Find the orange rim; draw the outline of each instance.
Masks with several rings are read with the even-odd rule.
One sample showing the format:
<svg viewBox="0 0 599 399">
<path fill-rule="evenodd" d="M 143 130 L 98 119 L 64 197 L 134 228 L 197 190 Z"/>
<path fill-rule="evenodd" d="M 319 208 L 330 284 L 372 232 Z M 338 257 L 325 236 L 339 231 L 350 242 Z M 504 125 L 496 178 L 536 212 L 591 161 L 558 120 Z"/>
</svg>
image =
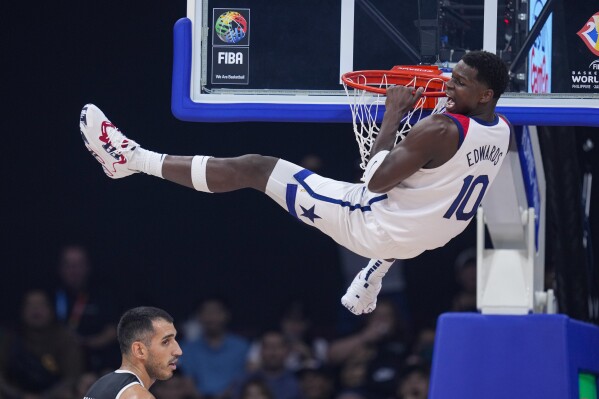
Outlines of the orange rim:
<svg viewBox="0 0 599 399">
<path fill-rule="evenodd" d="M 348 86 L 357 89 L 379 94 L 386 95 L 386 88 L 380 87 L 385 78 L 385 85 L 412 85 L 425 88 L 423 96 L 430 97 L 446 97 L 444 90 L 445 82 L 449 81 L 449 77 L 442 75 L 440 71 L 434 67 L 406 66 L 397 66 L 390 70 L 368 70 L 348 72 L 342 75 L 342 81 Z M 357 83 L 358 78 L 364 83 Z M 415 82 L 411 82 L 415 79 Z"/>
</svg>

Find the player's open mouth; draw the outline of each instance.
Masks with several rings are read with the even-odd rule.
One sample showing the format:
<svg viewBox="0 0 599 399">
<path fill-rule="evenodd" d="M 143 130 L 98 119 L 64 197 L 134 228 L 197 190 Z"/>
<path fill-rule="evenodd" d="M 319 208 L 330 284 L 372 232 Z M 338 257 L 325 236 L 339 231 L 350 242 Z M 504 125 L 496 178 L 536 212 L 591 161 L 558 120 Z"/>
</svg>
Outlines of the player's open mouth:
<svg viewBox="0 0 599 399">
<path fill-rule="evenodd" d="M 173 361 L 168 364 L 170 368 L 172 368 L 174 370 L 178 369 L 177 368 L 177 364 L 176 366 L 177 360 L 176 360 L 174 361 Z"/>
<path fill-rule="evenodd" d="M 453 99 L 453 98 L 448 96 L 447 98 L 446 107 L 447 108 L 453 107 L 455 104 L 454 100 Z"/>
</svg>

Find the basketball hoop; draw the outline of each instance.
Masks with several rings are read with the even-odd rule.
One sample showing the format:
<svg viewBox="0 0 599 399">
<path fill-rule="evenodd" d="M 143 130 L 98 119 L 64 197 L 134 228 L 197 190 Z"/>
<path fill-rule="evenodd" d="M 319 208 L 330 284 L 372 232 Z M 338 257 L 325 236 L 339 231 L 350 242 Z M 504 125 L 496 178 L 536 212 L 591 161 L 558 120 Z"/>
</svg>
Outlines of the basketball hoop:
<svg viewBox="0 0 599 399">
<path fill-rule="evenodd" d="M 344 73 L 341 78 L 348 98 L 353 120 L 353 125 L 361 156 L 360 167 L 364 170 L 368 161 L 373 143 L 380 129 L 377 119 L 382 116 L 383 110 L 379 116 L 379 106 L 384 105 L 387 88 L 396 85 L 400 85 L 417 88 L 421 87 L 425 90 L 413 109 L 408 112 L 402 120 L 401 128 L 397 133 L 396 143 L 403 139 L 410 129 L 424 116 L 443 112 L 446 103 L 445 84 L 450 78 L 443 75 L 437 66 L 396 66 L 389 70 L 367 70 Z"/>
</svg>

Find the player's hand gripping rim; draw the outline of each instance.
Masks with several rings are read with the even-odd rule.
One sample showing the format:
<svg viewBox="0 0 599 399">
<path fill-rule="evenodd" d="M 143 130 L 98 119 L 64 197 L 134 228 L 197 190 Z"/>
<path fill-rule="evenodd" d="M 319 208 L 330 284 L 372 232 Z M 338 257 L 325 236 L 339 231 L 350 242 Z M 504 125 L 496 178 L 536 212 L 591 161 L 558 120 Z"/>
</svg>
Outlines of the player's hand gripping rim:
<svg viewBox="0 0 599 399">
<path fill-rule="evenodd" d="M 397 85 L 388 87 L 385 104 L 386 112 L 406 112 L 413 108 L 416 103 L 420 100 L 424 92 L 424 88 L 420 87 L 415 90 L 413 87 Z"/>
</svg>

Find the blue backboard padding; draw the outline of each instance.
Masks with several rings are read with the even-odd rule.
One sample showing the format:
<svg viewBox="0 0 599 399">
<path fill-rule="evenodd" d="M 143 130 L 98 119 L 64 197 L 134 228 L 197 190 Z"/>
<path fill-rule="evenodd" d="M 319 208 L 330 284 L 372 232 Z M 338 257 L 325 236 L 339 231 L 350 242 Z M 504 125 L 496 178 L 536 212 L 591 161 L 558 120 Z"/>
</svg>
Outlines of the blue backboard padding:
<svg viewBox="0 0 599 399">
<path fill-rule="evenodd" d="M 192 22 L 187 18 L 181 18 L 174 25 L 174 52 L 171 108 L 174 116 L 183 121 L 200 122 L 232 122 L 255 121 L 292 122 L 340 122 L 348 123 L 352 121 L 352 115 L 348 105 L 344 104 L 295 104 L 273 103 L 208 103 L 194 102 L 190 96 L 191 80 L 192 40 Z M 599 108 L 521 107 L 498 107 L 497 111 L 503 114 L 515 125 L 576 126 L 599 126 Z"/>
<path fill-rule="evenodd" d="M 578 372 L 584 372 L 599 375 L 599 327 L 571 319 L 564 315 L 552 315 L 536 314 L 521 316 L 485 315 L 470 313 L 447 313 L 439 318 L 435 343 L 429 399 L 452 399 L 475 398 L 495 399 L 516 398 L 578 399 Z"/>
<path fill-rule="evenodd" d="M 497 106 L 497 112 L 505 115 L 513 125 L 553 126 L 592 126 L 599 127 L 599 108 L 593 108 L 551 107 L 507 107 Z"/>
</svg>

